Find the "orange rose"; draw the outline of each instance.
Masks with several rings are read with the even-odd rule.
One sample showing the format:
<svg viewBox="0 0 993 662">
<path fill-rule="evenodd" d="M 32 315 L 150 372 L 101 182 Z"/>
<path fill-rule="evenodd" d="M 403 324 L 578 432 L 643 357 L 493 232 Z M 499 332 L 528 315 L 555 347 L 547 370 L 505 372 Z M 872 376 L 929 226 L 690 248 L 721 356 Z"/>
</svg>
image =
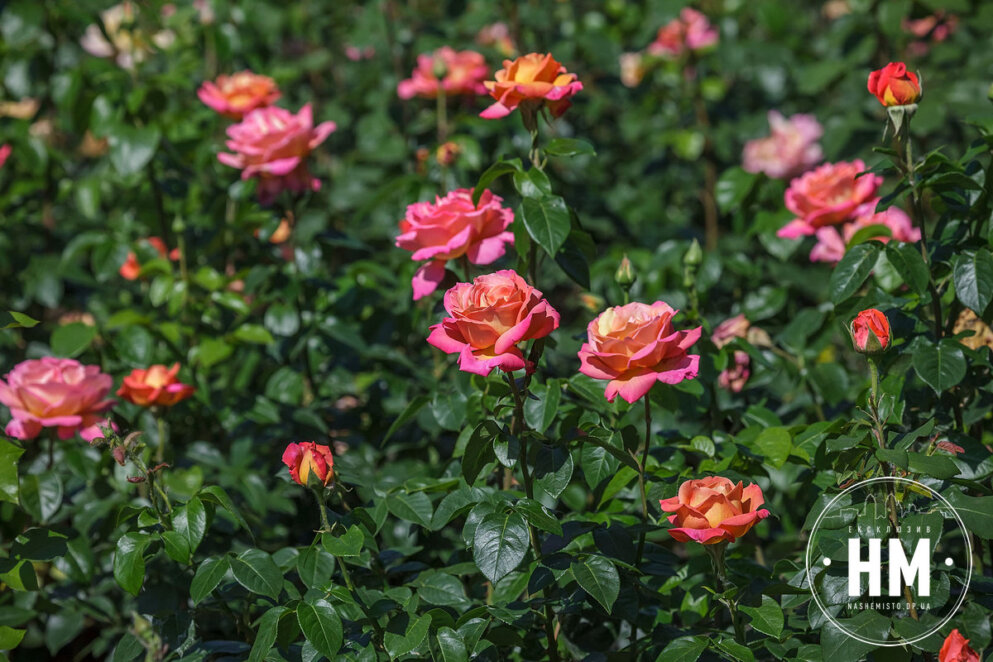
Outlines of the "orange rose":
<svg viewBox="0 0 993 662">
<path fill-rule="evenodd" d="M 325 445 L 319 445 L 314 442 L 290 443 L 285 450 L 282 457 L 283 463 L 289 467 L 291 478 L 297 483 L 306 487 L 311 477 L 326 487 L 334 483 L 333 457 L 330 448 Z"/>
<path fill-rule="evenodd" d="M 765 503 L 761 488 L 753 483 L 744 488 L 741 482 L 735 483 L 721 476 L 713 476 L 701 479 L 686 481 L 680 485 L 677 496 L 660 501 L 662 511 L 673 513 L 667 520 L 677 526 L 668 530 L 671 536 L 681 542 L 695 541 L 704 544 L 715 544 L 726 541 L 732 542 L 746 533 L 760 520 L 769 516 L 769 511 L 758 508 Z"/>
<path fill-rule="evenodd" d="M 250 111 L 259 108 L 270 106 L 280 98 L 281 94 L 272 78 L 255 74 L 248 70 L 229 75 L 219 75 L 216 82 L 206 81 L 202 84 L 197 93 L 202 102 L 219 113 L 231 119 L 240 120 Z"/>
<path fill-rule="evenodd" d="M 921 98 L 922 92 L 917 74 L 907 70 L 904 62 L 891 63 L 882 69 L 870 73 L 868 80 L 868 90 L 886 107 L 914 104 Z"/>
<path fill-rule="evenodd" d="M 153 365 L 146 369 L 136 369 L 123 379 L 122 385 L 116 394 L 131 402 L 141 406 L 171 406 L 191 396 L 195 391 L 195 387 L 179 382 L 176 377 L 180 368 L 180 364 L 176 363 L 170 368 L 160 364 Z"/>
<path fill-rule="evenodd" d="M 890 327 L 885 314 L 876 309 L 868 309 L 860 312 L 851 324 L 850 331 L 855 348 L 859 353 L 872 354 L 885 350 L 890 345 Z"/>
<path fill-rule="evenodd" d="M 568 99 L 584 88 L 575 74 L 567 73 L 566 69 L 549 54 L 530 53 L 513 60 L 504 60 L 504 69 L 496 72 L 494 81 L 485 81 L 484 85 L 496 102 L 479 115 L 485 119 L 496 119 L 504 117 L 521 105 L 534 112 L 546 105 L 554 117 L 560 117 L 572 103 Z"/>
</svg>

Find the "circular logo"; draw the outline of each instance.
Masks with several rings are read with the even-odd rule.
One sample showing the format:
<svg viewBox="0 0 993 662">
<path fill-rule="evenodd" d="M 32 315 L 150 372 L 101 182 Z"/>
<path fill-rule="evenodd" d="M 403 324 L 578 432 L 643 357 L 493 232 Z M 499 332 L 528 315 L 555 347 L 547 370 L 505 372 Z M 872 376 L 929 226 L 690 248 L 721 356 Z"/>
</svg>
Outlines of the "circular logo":
<svg viewBox="0 0 993 662">
<path fill-rule="evenodd" d="M 972 557 L 967 531 L 958 513 L 944 497 L 923 483 L 899 477 L 876 477 L 852 485 L 830 500 L 815 520 L 806 548 L 806 577 L 817 608 L 828 622 L 858 641 L 875 646 L 898 646 L 913 643 L 934 634 L 952 618 L 966 597 L 972 570 Z"/>
</svg>

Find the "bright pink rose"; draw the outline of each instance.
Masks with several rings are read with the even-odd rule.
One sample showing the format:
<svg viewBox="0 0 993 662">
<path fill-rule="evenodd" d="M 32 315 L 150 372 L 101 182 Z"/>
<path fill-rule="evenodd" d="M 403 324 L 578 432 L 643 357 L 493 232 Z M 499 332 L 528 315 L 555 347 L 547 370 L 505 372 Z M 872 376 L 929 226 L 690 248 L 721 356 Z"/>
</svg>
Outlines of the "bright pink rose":
<svg viewBox="0 0 993 662">
<path fill-rule="evenodd" d="M 230 75 L 219 75 L 215 82 L 205 81 L 198 90 L 197 95 L 203 103 L 217 112 L 231 119 L 240 120 L 249 112 L 258 108 L 270 106 L 280 98 L 281 94 L 272 78 L 246 70 Z"/>
<path fill-rule="evenodd" d="M 112 388 L 112 377 L 100 372 L 99 366 L 85 366 L 74 360 L 47 357 L 20 363 L 0 383 L 0 403 L 8 407 L 13 418 L 6 426 L 6 435 L 23 440 L 36 438 L 44 427 L 57 427 L 59 439 L 68 439 L 78 432 L 85 441 L 92 441 L 103 436 L 100 426 L 116 428 L 103 413 L 116 403 L 104 398 Z"/>
<path fill-rule="evenodd" d="M 682 10 L 679 17 L 673 19 L 659 30 L 656 39 L 648 46 L 647 51 L 651 54 L 666 57 L 677 57 L 685 53 L 700 50 L 717 43 L 720 34 L 709 22 L 706 16 L 698 11 L 687 7 Z"/>
<path fill-rule="evenodd" d="M 695 541 L 704 544 L 714 544 L 726 541 L 731 542 L 744 535 L 759 521 L 769 516 L 768 510 L 758 508 L 765 503 L 761 488 L 754 483 L 744 488 L 740 481 L 736 484 L 724 477 L 712 476 L 707 478 L 685 481 L 680 485 L 677 496 L 660 501 L 661 510 L 673 514 L 667 519 L 677 527 L 667 530 L 674 539 L 683 542 Z"/>
<path fill-rule="evenodd" d="M 262 204 L 270 204 L 283 189 L 298 193 L 308 190 L 320 190 L 320 180 L 311 177 L 306 164 L 306 159 L 310 152 L 324 141 L 336 128 L 335 122 L 324 122 L 314 128 L 311 105 L 306 103 L 296 115 L 284 109 L 271 106 L 250 111 L 240 123 L 230 126 L 227 130 L 227 147 L 235 153 L 219 153 L 218 160 L 222 163 L 242 170 L 241 179 L 246 180 L 254 177 L 259 179 L 258 197 Z"/>
<path fill-rule="evenodd" d="M 919 229 L 914 227 L 909 216 L 898 207 L 891 207 L 879 213 L 873 212 L 878 201 L 874 200 L 864 206 L 864 212 L 853 222 L 841 225 L 841 232 L 835 227 L 823 227 L 816 230 L 817 243 L 810 253 L 810 261 L 836 263 L 845 255 L 847 245 L 858 231 L 868 226 L 884 226 L 889 229 L 891 236 L 882 235 L 871 238 L 885 244 L 891 240 L 903 242 L 916 242 L 920 240 L 921 234 Z"/>
<path fill-rule="evenodd" d="M 409 99 L 414 97 L 437 98 L 439 90 L 439 75 L 441 71 L 441 86 L 447 96 L 486 94 L 486 88 L 483 83 L 490 71 L 482 54 L 472 51 L 456 51 L 446 45 L 430 54 L 420 54 L 417 59 L 417 65 L 410 78 L 399 82 L 397 89 L 398 96 L 402 99 Z"/>
<path fill-rule="evenodd" d="M 609 380 L 604 396 L 612 403 L 618 394 L 631 404 L 646 395 L 656 381 L 673 385 L 687 379 L 696 378 L 700 356 L 687 354 L 687 350 L 700 338 L 702 327 L 676 332 L 671 320 L 677 312 L 664 302 L 658 301 L 651 305 L 635 302 L 607 309 L 588 325 L 588 342 L 584 343 L 578 354 L 581 361 L 580 372 L 595 379 Z"/>
<path fill-rule="evenodd" d="M 444 306 L 450 316 L 432 327 L 427 341 L 448 354 L 458 353 L 460 370 L 486 376 L 495 368 L 511 372 L 529 367 L 518 344 L 522 342 L 547 336 L 559 326 L 559 313 L 543 298 L 540 291 L 532 287 L 513 270 L 504 270 L 475 278 L 472 283 L 459 283 L 447 291 L 444 298 Z"/>
<path fill-rule="evenodd" d="M 767 114 L 771 132 L 769 137 L 747 141 L 743 153 L 743 167 L 746 171 L 754 173 L 762 172 L 772 178 L 785 179 L 798 175 L 820 162 L 823 156 L 821 148 L 817 142 L 824 132 L 814 116 L 803 114 L 794 115 L 787 119 L 777 111 L 773 110 Z"/>
<path fill-rule="evenodd" d="M 400 223 L 401 234 L 397 237 L 396 246 L 413 252 L 412 259 L 416 261 L 430 260 L 417 271 L 412 281 L 414 301 L 432 293 L 444 278 L 446 261 L 465 255 L 472 264 L 489 265 L 504 255 L 506 244 L 514 244 L 514 234 L 505 230 L 515 218 L 511 209 L 501 207 L 502 199 L 487 190 L 483 192 L 477 206 L 472 205 L 472 191 L 468 189 L 457 189 L 443 197 L 436 197 L 434 202 L 419 202 L 408 206 L 405 217 Z"/>
<path fill-rule="evenodd" d="M 778 237 L 793 239 L 814 234 L 818 228 L 840 224 L 855 217 L 863 205 L 874 198 L 884 178 L 871 173 L 857 176 L 866 170 L 864 162 L 859 159 L 851 162 L 827 163 L 793 180 L 785 194 L 785 207 L 798 216 L 778 231 Z"/>
<path fill-rule="evenodd" d="M 8 144 L 3 144 L 5 145 L 0 145 L 0 167 L 2 167 L 7 160 L 10 155 L 12 151 L 12 147 Z"/>
<path fill-rule="evenodd" d="M 746 352 L 739 350 L 734 350 L 732 358 L 732 363 L 718 375 L 718 386 L 724 389 L 737 393 L 742 391 L 750 375 L 750 357 Z"/>
</svg>

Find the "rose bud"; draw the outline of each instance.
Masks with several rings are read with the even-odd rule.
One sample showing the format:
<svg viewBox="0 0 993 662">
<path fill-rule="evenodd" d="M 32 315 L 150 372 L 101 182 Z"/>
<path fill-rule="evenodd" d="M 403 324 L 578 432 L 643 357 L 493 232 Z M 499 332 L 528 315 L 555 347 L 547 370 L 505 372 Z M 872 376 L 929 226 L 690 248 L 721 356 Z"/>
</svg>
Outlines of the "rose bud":
<svg viewBox="0 0 993 662">
<path fill-rule="evenodd" d="M 969 646 L 969 640 L 964 638 L 957 629 L 953 629 L 944 642 L 939 652 L 939 662 L 980 662 L 980 657 L 978 653 Z"/>
<path fill-rule="evenodd" d="M 876 309 L 867 309 L 859 313 L 851 323 L 850 331 L 855 349 L 860 353 L 873 354 L 884 351 L 890 345 L 890 328 L 886 315 Z"/>
<path fill-rule="evenodd" d="M 891 63 L 881 69 L 870 73 L 868 80 L 868 90 L 877 97 L 881 104 L 888 107 L 915 104 L 922 97 L 922 92 L 918 77 L 914 72 L 908 71 L 904 62 Z"/>
<path fill-rule="evenodd" d="M 637 279 L 630 261 L 626 253 L 622 259 L 618 268 L 615 274 L 615 282 L 625 291 L 629 291 Z"/>
<path fill-rule="evenodd" d="M 300 443 L 292 443 L 287 446 L 282 456 L 283 463 L 289 467 L 291 478 L 297 483 L 303 486 L 318 487 L 330 487 L 334 482 L 333 457 L 330 447 L 323 445 L 319 445 L 314 442 L 302 442 Z"/>
<path fill-rule="evenodd" d="M 674 539 L 683 542 L 693 541 L 705 544 L 717 544 L 725 541 L 732 542 L 746 533 L 759 521 L 769 516 L 769 511 L 758 508 L 765 503 L 761 488 L 753 483 L 744 488 L 740 481 L 736 484 L 724 477 L 713 476 L 696 480 L 689 480 L 681 484 L 676 496 L 660 501 L 661 510 L 673 514 L 667 519 L 677 527 L 667 530 Z"/>
<path fill-rule="evenodd" d="M 175 363 L 170 369 L 163 365 L 153 365 L 146 369 L 136 369 L 123 379 L 122 385 L 116 394 L 131 402 L 141 406 L 171 406 L 191 396 L 195 391 L 195 387 L 178 382 L 177 375 L 180 368 L 180 363 Z"/>
</svg>

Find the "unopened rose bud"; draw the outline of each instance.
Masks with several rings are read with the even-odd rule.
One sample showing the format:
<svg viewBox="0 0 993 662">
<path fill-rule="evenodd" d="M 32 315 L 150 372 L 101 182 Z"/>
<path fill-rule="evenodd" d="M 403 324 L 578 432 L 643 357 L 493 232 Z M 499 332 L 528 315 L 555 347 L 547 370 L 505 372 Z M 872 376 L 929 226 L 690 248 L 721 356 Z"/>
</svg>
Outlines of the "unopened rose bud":
<svg viewBox="0 0 993 662">
<path fill-rule="evenodd" d="M 887 349 L 890 343 L 890 327 L 886 315 L 876 309 L 867 309 L 859 313 L 852 322 L 850 326 L 850 332 L 856 351 L 866 354 L 874 354 L 879 353 Z"/>
<path fill-rule="evenodd" d="M 146 478 L 143 476 L 129 476 L 127 479 L 129 483 L 135 483 L 133 484 L 145 482 Z"/>
<path fill-rule="evenodd" d="M 445 77 L 448 71 L 448 68 L 444 59 L 440 57 L 435 57 L 433 64 L 433 74 L 439 81 Z"/>
<path fill-rule="evenodd" d="M 291 478 L 300 485 L 319 489 L 332 486 L 334 481 L 333 456 L 329 447 L 325 445 L 319 445 L 314 442 L 290 443 L 284 451 L 282 458 L 283 463 L 289 467 Z"/>
<path fill-rule="evenodd" d="M 868 80 L 868 90 L 885 106 L 905 106 L 917 103 L 922 95 L 922 89 L 917 74 L 908 70 L 904 62 L 891 62 L 881 69 L 870 73 Z"/>
<path fill-rule="evenodd" d="M 702 250 L 697 240 L 695 238 L 683 257 L 683 264 L 687 266 L 697 266 L 701 264 L 703 257 Z"/>
<path fill-rule="evenodd" d="M 448 141 L 438 147 L 436 151 L 436 159 L 439 165 L 446 167 L 452 165 L 461 151 L 460 147 L 456 142 Z"/>
<path fill-rule="evenodd" d="M 112 454 L 116 462 L 121 466 L 125 466 L 126 462 L 126 453 L 125 448 L 121 446 L 118 446 L 113 449 Z"/>
<path fill-rule="evenodd" d="M 630 261 L 625 253 L 615 274 L 615 282 L 625 291 L 629 291 L 637 279 Z"/>
</svg>

